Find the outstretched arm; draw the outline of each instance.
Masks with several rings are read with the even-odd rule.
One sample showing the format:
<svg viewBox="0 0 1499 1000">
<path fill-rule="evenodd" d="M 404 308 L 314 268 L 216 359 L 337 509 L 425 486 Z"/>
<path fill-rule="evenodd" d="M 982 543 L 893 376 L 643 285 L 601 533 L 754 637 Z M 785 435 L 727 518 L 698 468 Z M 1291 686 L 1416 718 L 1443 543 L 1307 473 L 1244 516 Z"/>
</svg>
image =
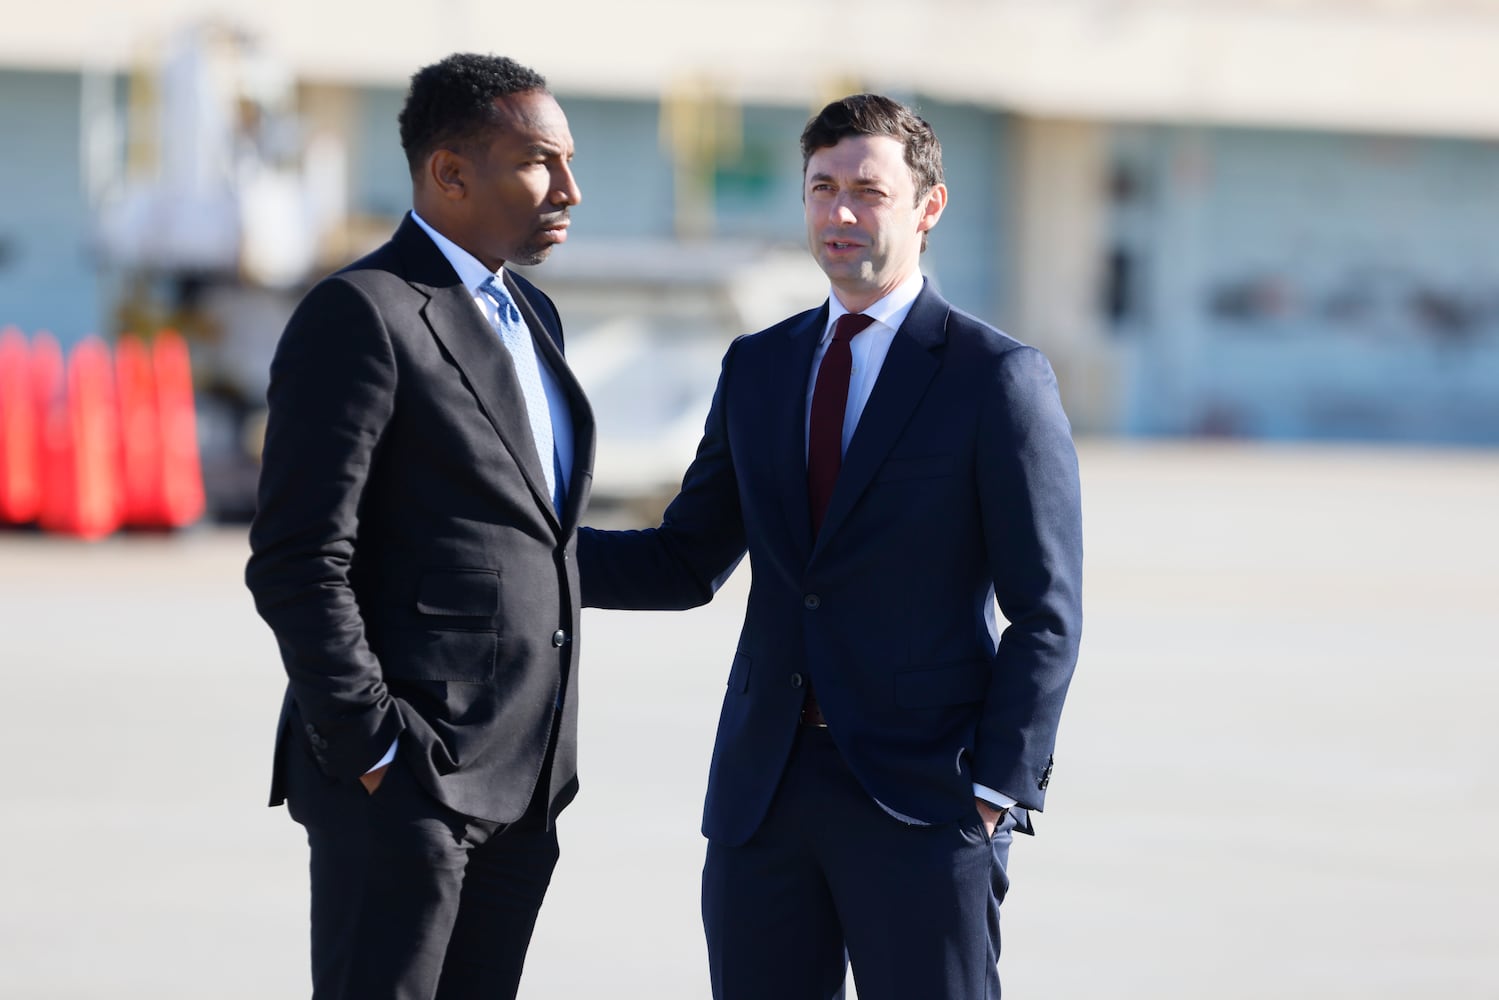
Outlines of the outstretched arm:
<svg viewBox="0 0 1499 1000">
<path fill-rule="evenodd" d="M 640 610 L 679 610 L 706 604 L 735 568 L 745 552 L 745 536 L 725 412 L 726 384 L 735 348 L 732 344 L 725 356 L 720 377 L 696 456 L 686 471 L 680 491 L 668 507 L 658 528 L 632 531 L 606 531 L 589 528 L 579 529 L 578 553 L 583 605 L 593 607 Z"/>
</svg>

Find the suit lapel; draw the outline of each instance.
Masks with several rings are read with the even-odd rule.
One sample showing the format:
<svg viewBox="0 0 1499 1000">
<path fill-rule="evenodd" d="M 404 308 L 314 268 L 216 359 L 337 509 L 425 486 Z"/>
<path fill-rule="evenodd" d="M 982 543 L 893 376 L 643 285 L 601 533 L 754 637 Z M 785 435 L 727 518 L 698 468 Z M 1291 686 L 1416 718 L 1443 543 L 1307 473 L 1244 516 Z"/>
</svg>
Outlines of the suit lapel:
<svg viewBox="0 0 1499 1000">
<path fill-rule="evenodd" d="M 489 421 L 518 466 L 529 487 L 556 527 L 557 523 L 532 434 L 523 394 L 512 360 L 452 268 L 429 237 L 408 217 L 393 237 L 408 267 L 408 283 L 428 298 L 421 313 L 432 334 L 443 345 L 467 381 Z"/>
<path fill-rule="evenodd" d="M 791 356 L 783 371 L 769 373 L 769 377 L 781 393 L 774 406 L 771 448 L 767 460 L 777 471 L 777 490 L 783 501 L 787 530 L 799 562 L 804 562 L 812 547 L 806 456 L 807 393 L 813 356 L 828 323 L 828 307 L 826 302 L 822 308 L 814 311 L 807 322 L 788 331 L 792 344 Z"/>
<path fill-rule="evenodd" d="M 533 306 L 528 295 L 522 291 L 506 268 L 505 282 L 531 332 L 538 349 L 568 401 L 573 431 L 573 460 L 559 526 L 569 530 L 579 521 L 589 490 L 595 446 L 595 427 L 591 409 L 583 389 L 576 379 L 566 361 L 560 340 L 556 339 Z"/>
<path fill-rule="evenodd" d="M 867 488 L 918 405 L 942 362 L 937 350 L 945 341 L 949 305 L 926 285 L 895 336 L 848 447 L 813 552 L 814 558 Z"/>
</svg>

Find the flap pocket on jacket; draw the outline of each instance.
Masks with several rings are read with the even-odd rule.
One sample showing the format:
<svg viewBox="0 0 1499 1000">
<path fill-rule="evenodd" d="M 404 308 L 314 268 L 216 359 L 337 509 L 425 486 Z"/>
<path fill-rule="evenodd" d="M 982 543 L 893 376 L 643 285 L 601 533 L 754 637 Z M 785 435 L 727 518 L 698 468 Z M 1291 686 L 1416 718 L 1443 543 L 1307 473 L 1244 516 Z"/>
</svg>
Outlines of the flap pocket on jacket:
<svg viewBox="0 0 1499 1000">
<path fill-rule="evenodd" d="M 956 458 L 952 455 L 933 455 L 917 457 L 887 459 L 881 466 L 875 478 L 875 482 L 887 482 L 934 478 L 949 475 L 953 472 Z"/>
<path fill-rule="evenodd" d="M 729 690 L 742 693 L 747 690 L 750 672 L 751 660 L 745 653 L 736 652 L 727 682 Z"/>
<path fill-rule="evenodd" d="M 897 705 L 904 708 L 930 708 L 981 702 L 989 686 L 990 666 L 987 662 L 964 661 L 933 668 L 903 672 L 895 675 L 895 700 Z"/>
<path fill-rule="evenodd" d="M 381 634 L 374 650 L 380 662 L 382 673 L 393 678 L 446 682 L 488 683 L 493 676 L 499 641 L 498 633 L 491 631 L 427 630 L 423 629 L 392 629 Z"/>
<path fill-rule="evenodd" d="M 498 573 L 488 570 L 445 570 L 425 573 L 419 581 L 416 606 L 419 612 L 431 615 L 474 617 L 492 617 L 499 609 L 500 594 Z"/>
</svg>

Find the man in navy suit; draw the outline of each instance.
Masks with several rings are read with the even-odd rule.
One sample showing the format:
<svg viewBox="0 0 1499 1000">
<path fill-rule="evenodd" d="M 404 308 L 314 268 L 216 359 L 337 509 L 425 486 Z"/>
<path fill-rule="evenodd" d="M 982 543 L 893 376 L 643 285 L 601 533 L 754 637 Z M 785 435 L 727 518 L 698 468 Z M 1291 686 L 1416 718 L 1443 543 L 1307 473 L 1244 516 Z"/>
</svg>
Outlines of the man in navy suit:
<svg viewBox="0 0 1499 1000">
<path fill-rule="evenodd" d="M 827 1000 L 841 996 L 849 962 L 862 1000 L 998 998 L 999 914 L 1012 829 L 1030 833 L 1029 812 L 1043 808 L 1059 716 L 1077 656 L 1080 629 L 1081 537 L 1077 460 L 1051 368 L 1042 354 L 949 305 L 921 276 L 918 257 L 947 204 L 939 143 L 928 123 L 889 98 L 859 94 L 824 107 L 803 132 L 805 214 L 811 251 L 832 284 L 829 301 L 730 346 L 698 452 L 659 528 L 636 532 L 580 531 L 579 564 L 585 606 L 680 609 L 706 602 L 747 549 L 753 575 L 744 625 L 729 675 L 705 801 L 702 905 L 716 1000 Z M 1000 634 L 995 600 L 1009 624 Z"/>
</svg>

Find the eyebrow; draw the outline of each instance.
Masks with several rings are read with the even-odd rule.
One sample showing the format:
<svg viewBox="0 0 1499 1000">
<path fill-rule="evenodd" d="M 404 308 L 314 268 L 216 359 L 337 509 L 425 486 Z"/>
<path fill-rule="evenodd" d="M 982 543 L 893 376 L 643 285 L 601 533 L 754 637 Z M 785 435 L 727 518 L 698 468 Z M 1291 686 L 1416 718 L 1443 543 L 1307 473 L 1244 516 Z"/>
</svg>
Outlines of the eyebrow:
<svg viewBox="0 0 1499 1000">
<path fill-rule="evenodd" d="M 850 186 L 883 186 L 883 182 L 877 177 L 866 175 L 861 175 L 851 179 Z M 808 182 L 836 182 L 836 178 L 824 172 L 808 175 Z"/>
</svg>

